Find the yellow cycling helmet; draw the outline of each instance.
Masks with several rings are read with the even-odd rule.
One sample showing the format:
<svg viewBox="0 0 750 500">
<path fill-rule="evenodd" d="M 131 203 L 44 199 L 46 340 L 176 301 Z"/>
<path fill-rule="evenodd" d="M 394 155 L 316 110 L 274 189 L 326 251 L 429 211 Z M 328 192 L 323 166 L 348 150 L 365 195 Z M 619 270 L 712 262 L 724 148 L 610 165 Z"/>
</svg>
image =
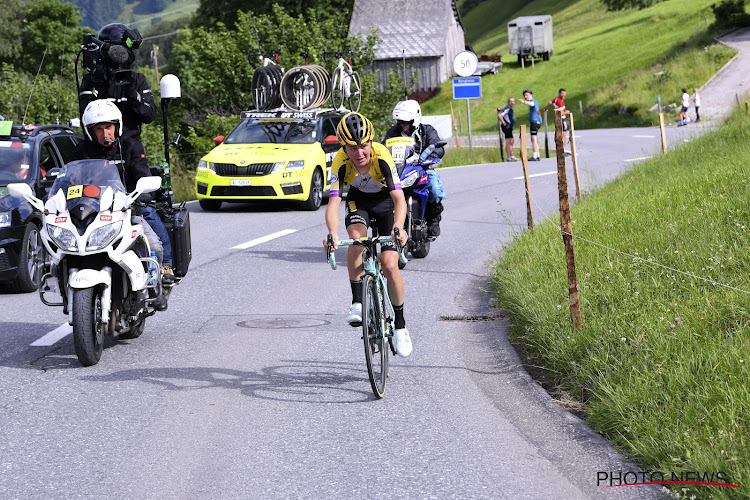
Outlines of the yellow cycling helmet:
<svg viewBox="0 0 750 500">
<path fill-rule="evenodd" d="M 370 120 L 359 113 L 355 112 L 349 112 L 342 118 L 337 127 L 336 134 L 341 145 L 359 145 L 374 139 L 374 128 Z"/>
</svg>

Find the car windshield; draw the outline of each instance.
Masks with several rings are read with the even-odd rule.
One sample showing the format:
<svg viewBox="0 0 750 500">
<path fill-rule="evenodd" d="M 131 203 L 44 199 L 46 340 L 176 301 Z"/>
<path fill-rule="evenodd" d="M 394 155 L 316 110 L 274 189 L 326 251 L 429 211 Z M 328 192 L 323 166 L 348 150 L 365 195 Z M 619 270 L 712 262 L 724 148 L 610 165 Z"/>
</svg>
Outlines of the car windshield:
<svg viewBox="0 0 750 500">
<path fill-rule="evenodd" d="M 268 120 L 248 119 L 243 122 L 228 135 L 223 143 L 230 144 L 259 143 L 286 143 L 309 144 L 313 143 L 317 140 L 316 133 L 317 120 L 282 120 L 272 119 Z"/>
<path fill-rule="evenodd" d="M 84 160 L 76 161 L 66 164 L 57 176 L 50 192 L 52 196 L 62 190 L 65 196 L 68 208 L 83 203 L 90 206 L 98 211 L 99 207 L 99 198 L 107 187 L 111 187 L 114 192 L 127 192 L 120 178 L 118 169 L 116 165 L 105 160 L 98 159 L 96 160 Z"/>
<path fill-rule="evenodd" d="M 29 172 L 31 161 L 32 149 L 30 145 L 25 143 L 8 141 L 0 141 L 0 186 L 7 186 L 7 184 L 17 182 L 23 182 L 29 178 Z"/>
</svg>

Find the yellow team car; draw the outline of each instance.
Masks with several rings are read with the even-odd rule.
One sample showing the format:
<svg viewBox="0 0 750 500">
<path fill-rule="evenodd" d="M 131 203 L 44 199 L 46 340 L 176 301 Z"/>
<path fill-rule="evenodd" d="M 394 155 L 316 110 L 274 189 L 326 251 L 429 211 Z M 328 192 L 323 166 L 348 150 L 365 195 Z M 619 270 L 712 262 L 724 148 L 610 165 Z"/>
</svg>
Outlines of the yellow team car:
<svg viewBox="0 0 750 500">
<path fill-rule="evenodd" d="M 343 113 L 330 109 L 316 109 L 307 111 L 273 110 L 265 112 L 247 111 L 241 114 L 241 123 L 227 136 L 214 139 L 219 145 L 200 160 L 196 175 L 196 192 L 201 208 L 209 211 L 218 210 L 224 202 L 244 202 L 254 200 L 284 200 L 299 201 L 303 210 L 317 210 L 321 205 L 324 195 L 330 190 L 331 163 L 340 146 L 336 140 L 335 131 Z"/>
</svg>

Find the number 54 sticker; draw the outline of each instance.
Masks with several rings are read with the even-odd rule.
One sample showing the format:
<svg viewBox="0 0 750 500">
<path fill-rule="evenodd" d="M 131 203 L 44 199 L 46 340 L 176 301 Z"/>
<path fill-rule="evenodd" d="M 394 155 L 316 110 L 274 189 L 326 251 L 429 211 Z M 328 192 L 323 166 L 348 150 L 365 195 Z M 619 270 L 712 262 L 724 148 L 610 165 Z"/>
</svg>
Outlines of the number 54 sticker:
<svg viewBox="0 0 750 500">
<path fill-rule="evenodd" d="M 70 186 L 68 189 L 67 193 L 67 197 L 68 201 L 70 199 L 82 197 L 82 193 L 83 187 L 82 185 L 77 185 L 75 186 Z"/>
</svg>

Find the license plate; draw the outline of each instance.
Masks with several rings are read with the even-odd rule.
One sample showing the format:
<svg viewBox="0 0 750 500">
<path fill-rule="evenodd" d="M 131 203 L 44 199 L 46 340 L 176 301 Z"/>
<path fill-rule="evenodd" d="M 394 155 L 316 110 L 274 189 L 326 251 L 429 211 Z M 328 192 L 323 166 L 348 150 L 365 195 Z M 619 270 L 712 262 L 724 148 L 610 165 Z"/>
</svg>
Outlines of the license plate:
<svg viewBox="0 0 750 500">
<path fill-rule="evenodd" d="M 230 183 L 233 186 L 250 186 L 251 184 L 251 180 L 247 179 L 234 179 L 236 180 L 231 180 Z"/>
</svg>

